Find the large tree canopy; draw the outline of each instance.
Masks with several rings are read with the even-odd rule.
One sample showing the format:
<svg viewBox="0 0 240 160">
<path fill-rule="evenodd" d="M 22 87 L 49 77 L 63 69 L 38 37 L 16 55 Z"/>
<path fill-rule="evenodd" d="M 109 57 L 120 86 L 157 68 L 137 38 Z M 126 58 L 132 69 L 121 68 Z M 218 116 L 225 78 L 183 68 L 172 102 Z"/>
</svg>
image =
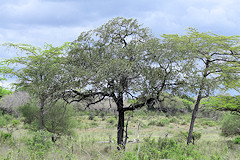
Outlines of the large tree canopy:
<svg viewBox="0 0 240 160">
<path fill-rule="evenodd" d="M 161 39 L 154 38 L 148 28 L 144 28 L 136 22 L 137 20 L 118 17 L 109 21 L 109 22 L 96 29 L 81 33 L 77 40 L 74 42 L 74 46 L 67 56 L 67 61 L 66 68 L 73 77 L 68 81 L 71 87 L 64 97 L 69 103 L 76 101 L 91 100 L 88 104 L 89 105 L 97 103 L 106 98 L 111 98 L 116 104 L 119 115 L 118 128 L 118 145 L 125 145 L 123 141 L 124 125 L 124 112 L 147 105 L 152 105 L 154 101 L 159 100 L 160 95 L 165 91 L 173 91 L 179 84 L 183 84 L 183 72 L 187 66 L 187 54 L 182 52 L 175 52 L 181 44 L 177 43 L 177 41 L 170 41 L 174 38 L 171 36 L 163 35 Z M 137 99 L 136 103 L 129 106 L 124 106 L 123 104 L 124 98 Z"/>
<path fill-rule="evenodd" d="M 74 43 L 75 47 L 70 51 L 67 57 L 68 61 L 67 68 L 72 77 L 69 81 L 71 84 L 71 91 L 65 94 L 65 98 L 69 103 L 75 101 L 89 100 L 90 97 L 92 101 L 88 103 L 88 106 L 99 102 L 107 97 L 112 99 L 116 104 L 119 115 L 118 130 L 118 141 L 119 147 L 125 145 L 123 141 L 124 125 L 124 112 L 128 110 L 133 110 L 133 107 L 124 107 L 123 102 L 125 97 L 129 97 L 133 98 L 141 92 L 140 88 L 141 88 L 143 80 L 142 72 L 148 68 L 149 66 L 145 58 L 147 53 L 144 44 L 152 37 L 149 30 L 137 24 L 137 21 L 132 19 L 126 19 L 118 17 L 112 20 L 98 28 L 87 32 L 83 32 Z"/>
</svg>

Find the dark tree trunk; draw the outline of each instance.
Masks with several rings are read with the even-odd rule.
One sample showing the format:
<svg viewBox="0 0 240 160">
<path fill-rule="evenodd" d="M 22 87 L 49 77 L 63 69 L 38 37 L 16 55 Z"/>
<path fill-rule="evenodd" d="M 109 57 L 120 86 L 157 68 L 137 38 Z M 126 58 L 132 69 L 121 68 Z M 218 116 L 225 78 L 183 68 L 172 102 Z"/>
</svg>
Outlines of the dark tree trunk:
<svg viewBox="0 0 240 160">
<path fill-rule="evenodd" d="M 125 145 L 123 141 L 124 133 L 124 111 L 122 110 L 117 111 L 119 112 L 118 119 L 118 125 L 117 140 L 118 150 L 124 149 L 125 147 Z"/>
<path fill-rule="evenodd" d="M 40 129 L 43 129 L 44 123 L 43 118 L 44 120 L 44 100 L 40 100 Z"/>
<path fill-rule="evenodd" d="M 201 91 L 199 91 L 199 95 L 198 95 L 196 103 L 192 113 L 192 117 L 189 130 L 187 142 L 187 146 L 190 142 L 191 143 L 193 131 L 193 129 L 196 117 L 197 117 L 197 113 L 199 108 L 199 106 L 201 99 Z M 194 143 L 193 141 L 192 143 Z"/>
<path fill-rule="evenodd" d="M 202 98 L 202 92 L 204 88 L 206 79 L 209 74 L 207 70 L 209 67 L 210 62 L 208 59 L 205 63 L 206 67 L 205 65 L 205 70 L 203 74 L 203 78 L 202 78 L 198 94 L 197 100 L 195 106 L 193 110 L 192 117 L 189 130 L 187 142 L 187 146 L 190 142 L 191 143 L 193 131 L 193 129 L 196 117 L 197 117 L 197 114 L 199 107 L 200 102 Z M 194 143 L 193 141 L 192 143 Z"/>
<path fill-rule="evenodd" d="M 118 150 L 124 149 L 125 145 L 123 141 L 124 133 L 124 113 L 125 111 L 123 107 L 123 94 L 121 93 L 119 93 L 117 97 L 114 98 L 116 105 L 117 103 L 118 119 L 118 124 L 117 139 Z"/>
</svg>

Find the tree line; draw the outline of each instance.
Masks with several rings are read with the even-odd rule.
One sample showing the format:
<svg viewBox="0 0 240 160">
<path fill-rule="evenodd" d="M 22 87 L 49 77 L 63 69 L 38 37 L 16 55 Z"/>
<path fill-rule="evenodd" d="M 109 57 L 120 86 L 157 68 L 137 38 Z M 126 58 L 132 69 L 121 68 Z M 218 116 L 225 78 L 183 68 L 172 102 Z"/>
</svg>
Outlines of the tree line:
<svg viewBox="0 0 240 160">
<path fill-rule="evenodd" d="M 210 32 L 202 33 L 193 28 L 188 28 L 186 35 L 170 34 L 163 34 L 158 37 L 153 35 L 150 29 L 138 24 L 137 19 L 126 19 L 121 17 L 117 17 L 97 28 L 86 32 L 82 32 L 74 42 L 68 42 L 58 47 L 47 44 L 41 48 L 26 44 L 5 43 L 4 46 L 16 48 L 24 53 L 23 56 L 2 60 L 2 66 L 6 67 L 2 70 L 2 74 L 16 77 L 17 79 L 15 86 L 26 91 L 38 101 L 40 121 L 40 129 L 44 129 L 45 125 L 43 120 L 47 110 L 57 103 L 60 100 L 64 100 L 68 104 L 75 102 L 80 102 L 85 103 L 86 109 L 106 99 L 110 99 L 116 104 L 118 115 L 117 138 L 118 149 L 125 149 L 124 135 L 125 131 L 124 126 L 125 112 L 130 111 L 146 106 L 150 107 L 156 104 L 163 102 L 167 95 L 195 96 L 197 97 L 193 111 L 188 134 L 187 144 L 192 143 L 192 137 L 194 124 L 198 111 L 201 99 L 215 94 L 215 90 L 232 88 L 238 90 L 239 86 L 239 53 L 240 49 L 239 36 L 224 36 L 215 34 Z M 126 107 L 123 103 L 125 99 L 132 99 L 132 103 Z M 219 109 L 229 109 L 222 104 Z M 239 104 L 236 109 L 239 113 Z M 14 67 L 13 64 L 20 65 Z"/>
</svg>

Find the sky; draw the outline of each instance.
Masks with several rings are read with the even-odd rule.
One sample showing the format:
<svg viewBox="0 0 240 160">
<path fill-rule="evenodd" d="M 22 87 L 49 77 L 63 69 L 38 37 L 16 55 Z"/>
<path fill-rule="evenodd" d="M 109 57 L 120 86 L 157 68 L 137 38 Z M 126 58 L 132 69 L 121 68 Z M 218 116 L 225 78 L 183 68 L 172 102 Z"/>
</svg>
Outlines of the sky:
<svg viewBox="0 0 240 160">
<path fill-rule="evenodd" d="M 116 17 L 134 18 L 138 20 L 139 23 L 151 29 L 154 35 L 165 34 L 184 34 L 189 26 L 196 28 L 201 32 L 205 32 L 209 31 L 221 35 L 240 35 L 240 0 L 0 0 L 0 44 L 8 42 L 19 43 L 26 43 L 41 47 L 46 43 L 52 44 L 55 46 L 61 45 L 65 42 L 70 42 L 75 40 L 79 36 L 81 32 L 90 30 L 100 26 L 109 20 Z M 12 58 L 16 56 L 16 52 L 12 52 L 0 45 L 0 58 Z"/>
</svg>

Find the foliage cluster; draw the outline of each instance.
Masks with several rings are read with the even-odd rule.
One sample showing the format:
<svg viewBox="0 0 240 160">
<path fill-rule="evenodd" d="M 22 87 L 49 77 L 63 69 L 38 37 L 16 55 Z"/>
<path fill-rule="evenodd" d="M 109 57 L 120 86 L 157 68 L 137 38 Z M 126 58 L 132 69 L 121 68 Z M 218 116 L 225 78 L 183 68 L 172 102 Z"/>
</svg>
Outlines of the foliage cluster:
<svg viewBox="0 0 240 160">
<path fill-rule="evenodd" d="M 5 97 L 3 96 L 8 95 L 12 93 L 12 91 L 7 89 L 3 87 L 0 87 L 0 98 Z"/>
<path fill-rule="evenodd" d="M 240 135 L 240 119 L 238 115 L 225 114 L 224 119 L 223 119 L 221 127 L 223 137 L 224 136 L 229 136 Z"/>
<path fill-rule="evenodd" d="M 233 142 L 236 144 L 240 144 L 240 137 L 236 137 Z"/>
<path fill-rule="evenodd" d="M 26 139 L 25 145 L 26 144 L 29 150 L 31 150 L 31 154 L 30 156 L 34 159 L 43 159 L 45 155 L 46 153 L 47 155 L 48 150 L 53 146 L 53 142 L 51 140 L 51 133 L 42 130 L 38 130 L 40 131 L 32 132 L 33 136 L 30 138 Z"/>
<path fill-rule="evenodd" d="M 74 133 L 74 128 L 76 128 L 77 122 L 75 118 L 72 116 L 74 115 L 74 111 L 72 107 L 70 106 L 64 106 L 64 102 L 58 102 L 53 106 L 49 107 L 49 109 L 47 113 L 46 113 L 44 117 L 44 121 L 45 129 L 50 132 L 53 133 L 57 134 L 58 136 L 63 135 L 73 135 Z M 23 122 L 29 124 L 30 129 L 34 130 L 36 131 L 40 129 L 39 122 L 39 108 L 33 103 L 29 103 L 25 105 L 19 108 L 19 109 L 22 114 L 24 118 Z"/>
<path fill-rule="evenodd" d="M 192 145 L 186 146 L 185 144 L 181 143 L 177 143 L 175 140 L 166 138 L 160 138 L 156 141 L 155 139 L 145 138 L 143 143 L 141 147 L 138 144 L 136 147 L 135 152 L 134 154 L 127 152 L 125 155 L 123 159 L 135 159 L 146 160 L 151 159 L 155 160 L 160 159 L 177 159 L 181 160 L 186 159 L 204 159 L 205 156 L 202 156 L 196 148 Z"/>
</svg>

